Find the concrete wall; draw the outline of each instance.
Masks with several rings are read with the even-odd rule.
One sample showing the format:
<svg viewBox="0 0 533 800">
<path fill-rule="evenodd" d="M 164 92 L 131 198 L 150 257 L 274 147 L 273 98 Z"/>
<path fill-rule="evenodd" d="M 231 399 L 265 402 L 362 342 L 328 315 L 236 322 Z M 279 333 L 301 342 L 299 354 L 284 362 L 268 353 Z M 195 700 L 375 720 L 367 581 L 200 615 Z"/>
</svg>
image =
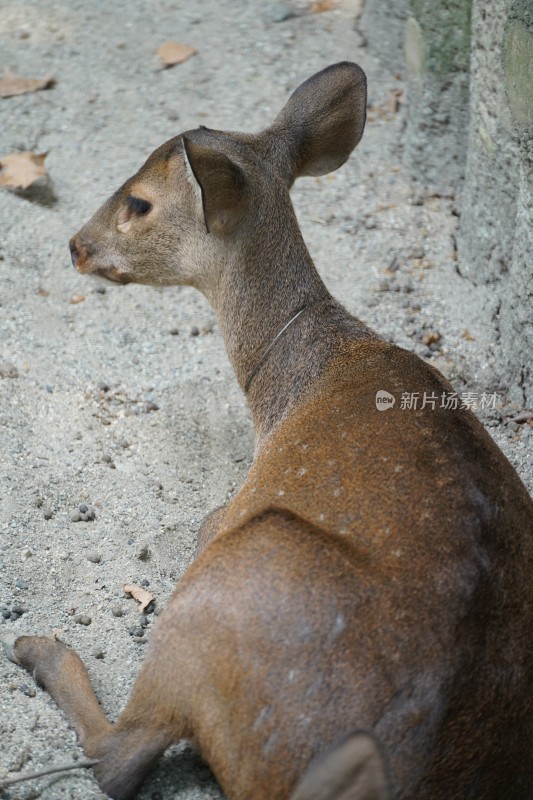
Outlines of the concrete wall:
<svg viewBox="0 0 533 800">
<path fill-rule="evenodd" d="M 413 177 L 443 193 L 456 193 L 460 199 L 461 216 L 458 236 L 459 270 L 475 284 L 491 283 L 500 302 L 501 369 L 513 400 L 533 408 L 533 0 L 367 0 L 361 26 L 376 54 L 393 69 L 399 69 L 401 52 L 408 75 L 408 97 L 405 148 L 405 162 Z"/>
<path fill-rule="evenodd" d="M 452 193 L 463 176 L 467 145 L 465 134 L 468 123 L 471 0 L 410 0 L 410 14 L 405 25 L 405 56 L 409 79 L 408 112 L 405 148 L 405 162 L 412 173 L 442 193 Z"/>
<path fill-rule="evenodd" d="M 501 302 L 500 323 L 503 374 L 509 386 L 512 399 L 525 405 L 533 405 L 533 47 L 533 3 L 529 0 L 474 0 L 470 94 L 470 122 L 467 163 L 458 241 L 461 272 L 475 283 L 491 282 Z"/>
<path fill-rule="evenodd" d="M 502 288 L 501 331 L 502 346 L 507 380 L 514 390 L 515 398 L 533 409 L 533 3 L 529 0 L 515 0 L 511 6 L 503 36 L 502 55 L 506 93 L 514 127 L 513 135 L 519 172 L 513 232 L 513 238 L 508 277 Z"/>
</svg>

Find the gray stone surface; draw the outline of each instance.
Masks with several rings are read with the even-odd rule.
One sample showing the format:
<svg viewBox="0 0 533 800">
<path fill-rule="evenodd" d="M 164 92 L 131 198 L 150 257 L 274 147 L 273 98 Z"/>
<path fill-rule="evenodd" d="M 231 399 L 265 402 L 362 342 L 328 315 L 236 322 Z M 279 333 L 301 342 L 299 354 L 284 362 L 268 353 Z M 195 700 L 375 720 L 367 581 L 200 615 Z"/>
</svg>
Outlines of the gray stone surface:
<svg viewBox="0 0 533 800">
<path fill-rule="evenodd" d="M 468 156 L 464 188 L 462 197 L 459 242 L 460 268 L 463 274 L 475 282 L 490 282 L 508 274 L 512 257 L 517 197 L 520 180 L 519 156 L 511 112 L 506 98 L 502 46 L 503 34 L 512 0 L 491 0 L 490 5 L 484 0 L 475 0 L 474 5 L 472 27 L 472 63 L 470 85 L 470 122 L 468 138 Z"/>
<path fill-rule="evenodd" d="M 503 368 L 509 387 L 509 395 L 518 403 L 528 408 L 533 408 L 533 139 L 529 138 L 527 142 L 523 141 L 520 147 L 520 186 L 518 195 L 510 273 L 502 288 L 501 327 L 501 342 L 503 357 Z"/>
<path fill-rule="evenodd" d="M 386 67 L 407 76 L 406 135 L 404 141 L 404 164 L 416 179 L 442 193 L 451 194 L 457 190 L 464 175 L 466 161 L 469 102 L 470 21 L 472 0 L 367 0 L 361 22 L 361 28 L 372 50 Z"/>
<path fill-rule="evenodd" d="M 470 56 L 470 28 L 471 0 L 410 0 L 411 13 L 406 25 L 405 42 L 405 54 L 409 80 L 408 93 L 407 126 L 405 142 L 405 164 L 413 175 L 442 193 L 454 193 L 463 175 L 466 158 L 466 132 L 468 121 L 468 68 Z"/>
<path fill-rule="evenodd" d="M 486 308 L 487 322 L 500 338 L 496 371 L 515 402 L 533 405 L 532 351 L 533 285 L 532 211 L 533 49 L 533 4 L 528 0 L 401 0 L 368 0 L 360 25 L 372 50 L 384 65 L 401 72 L 406 67 L 408 82 L 405 116 L 404 163 L 410 175 L 433 192 L 457 195 L 461 221 L 457 235 L 459 272 L 472 283 L 492 285 L 491 298 Z"/>
<path fill-rule="evenodd" d="M 360 29 L 364 34 L 372 51 L 377 54 L 383 65 L 393 72 L 405 73 L 405 61 L 404 50 L 405 28 L 406 21 L 409 15 L 409 0 L 366 0 L 360 24 Z"/>
<path fill-rule="evenodd" d="M 473 18 L 470 123 L 467 169 L 461 206 L 462 210 L 458 241 L 461 272 L 475 283 L 492 283 L 496 302 L 494 322 L 500 326 L 502 379 L 507 382 L 510 394 L 517 402 L 533 404 L 533 378 L 531 366 L 533 347 L 533 257 L 532 224 L 533 180 L 532 176 L 533 90 L 533 7 L 524 0 L 490 0 L 475 0 Z"/>
</svg>

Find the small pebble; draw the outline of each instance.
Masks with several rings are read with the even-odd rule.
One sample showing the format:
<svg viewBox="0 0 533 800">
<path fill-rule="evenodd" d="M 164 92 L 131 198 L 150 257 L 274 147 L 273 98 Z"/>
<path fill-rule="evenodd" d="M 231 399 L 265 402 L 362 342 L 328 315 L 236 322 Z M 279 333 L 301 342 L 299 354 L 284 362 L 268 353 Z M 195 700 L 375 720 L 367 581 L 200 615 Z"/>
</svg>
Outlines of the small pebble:
<svg viewBox="0 0 533 800">
<path fill-rule="evenodd" d="M 151 554 L 150 550 L 147 545 L 142 545 L 137 553 L 137 558 L 142 561 L 146 561 L 150 559 Z"/>
<path fill-rule="evenodd" d="M 104 294 L 106 294 L 106 287 L 103 285 L 98 285 L 93 289 L 93 293 Z"/>
<path fill-rule="evenodd" d="M 33 506 L 39 508 L 43 506 L 43 498 L 39 497 L 36 497 L 33 502 Z"/>
<path fill-rule="evenodd" d="M 9 619 L 11 616 L 11 611 L 8 609 L 4 607 L 1 612 L 2 617 L 5 619 Z"/>
<path fill-rule="evenodd" d="M 148 618 L 145 614 L 141 614 L 139 618 L 139 625 L 144 628 L 149 624 L 149 622 Z"/>
<path fill-rule="evenodd" d="M 74 622 L 86 626 L 90 625 L 92 621 L 90 616 L 89 616 L 85 614 L 79 614 L 74 616 Z"/>
<path fill-rule="evenodd" d="M 36 696 L 36 689 L 32 686 L 30 686 L 26 684 L 22 684 L 20 687 L 20 691 L 25 695 L 32 698 Z"/>
<path fill-rule="evenodd" d="M 26 590 L 29 588 L 29 584 L 26 580 L 22 579 L 17 579 L 15 583 L 15 586 L 20 589 Z"/>
<path fill-rule="evenodd" d="M 53 517 L 53 513 L 51 509 L 47 508 L 45 510 L 44 508 L 43 515 L 44 519 L 47 520 L 51 519 Z"/>
<path fill-rule="evenodd" d="M 16 366 L 9 362 L 0 362 L 0 378 L 18 378 L 18 370 Z"/>
<path fill-rule="evenodd" d="M 146 402 L 144 405 L 145 412 L 148 413 L 150 412 L 159 410 L 159 406 L 156 402 L 150 401 L 151 402 Z"/>
<path fill-rule="evenodd" d="M 148 579 L 143 579 L 139 582 L 141 586 L 146 588 L 147 587 L 151 584 L 150 583 Z"/>
<path fill-rule="evenodd" d="M 18 612 L 14 611 L 12 611 L 9 616 L 9 619 L 12 621 L 16 621 L 23 615 Z"/>
<path fill-rule="evenodd" d="M 135 542 L 136 541 L 132 538 L 130 538 L 127 540 L 127 544 L 129 545 L 133 545 Z"/>
<path fill-rule="evenodd" d="M 103 391 L 104 392 L 108 392 L 110 388 L 108 384 L 105 382 L 102 381 L 97 384 L 99 390 Z"/>
<path fill-rule="evenodd" d="M 143 628 L 138 625 L 134 625 L 129 628 L 128 631 L 131 636 L 138 637 L 142 637 L 144 633 Z"/>
<path fill-rule="evenodd" d="M 24 613 L 26 609 L 21 605 L 13 602 L 12 607 L 12 614 L 15 613 L 19 615 L 20 616 Z"/>
<path fill-rule="evenodd" d="M 281 23 L 295 17 L 297 13 L 292 9 L 283 3 L 277 3 L 270 9 L 270 14 L 271 18 L 274 23 Z"/>
<path fill-rule="evenodd" d="M 198 327 L 196 326 L 192 326 L 190 330 L 190 335 L 194 337 L 198 336 L 200 332 Z"/>
<path fill-rule="evenodd" d="M 21 557 L 23 561 L 29 559 L 33 554 L 32 550 L 28 547 L 24 547 L 21 552 Z"/>
<path fill-rule="evenodd" d="M 111 463 L 112 461 L 113 460 L 111 455 L 107 453 L 106 453 L 102 455 L 102 461 L 107 463 Z"/>
<path fill-rule="evenodd" d="M 125 439 L 117 439 L 117 442 L 122 448 L 126 449 L 130 447 L 130 443 Z"/>
<path fill-rule="evenodd" d="M 114 604 L 111 608 L 111 612 L 114 617 L 122 617 L 123 615 L 123 610 L 121 606 L 117 604 Z"/>
<path fill-rule="evenodd" d="M 177 336 L 179 333 L 179 329 L 175 327 L 174 327 L 169 330 L 170 335 L 175 336 Z"/>
<path fill-rule="evenodd" d="M 96 645 L 91 648 L 91 652 L 95 659 L 103 659 L 104 657 L 104 653 L 102 649 L 102 648 L 97 645 Z"/>
<path fill-rule="evenodd" d="M 96 517 L 95 509 L 91 507 L 81 503 L 78 509 L 70 513 L 69 517 L 72 522 L 87 521 L 93 521 Z"/>
<path fill-rule="evenodd" d="M 101 562 L 101 555 L 97 552 L 92 551 L 86 554 L 86 556 L 87 560 L 93 563 L 97 564 Z"/>
</svg>

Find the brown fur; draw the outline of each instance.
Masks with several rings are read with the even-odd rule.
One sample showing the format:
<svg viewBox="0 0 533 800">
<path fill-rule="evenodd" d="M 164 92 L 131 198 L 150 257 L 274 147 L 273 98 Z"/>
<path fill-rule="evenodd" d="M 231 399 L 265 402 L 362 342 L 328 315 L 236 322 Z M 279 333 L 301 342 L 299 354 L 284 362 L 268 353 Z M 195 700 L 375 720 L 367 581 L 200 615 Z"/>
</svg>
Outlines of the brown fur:
<svg viewBox="0 0 533 800">
<path fill-rule="evenodd" d="M 255 459 L 246 482 L 230 505 L 211 514 L 199 538 L 199 555 L 178 584 L 170 604 L 158 622 L 128 705 L 113 727 L 100 712 L 79 658 L 60 643 L 37 637 L 20 637 L 12 655 L 43 682 L 77 729 L 87 755 L 101 758 L 95 772 L 103 788 L 115 798 L 130 798 L 156 758 L 173 740 L 193 736 L 230 800 L 285 800 L 313 759 L 354 728 L 373 730 L 385 746 L 395 800 L 529 800 L 533 793 L 533 504 L 517 475 L 474 416 L 467 410 L 376 411 L 376 391 L 444 393 L 451 388 L 441 375 L 412 354 L 386 342 L 348 314 L 327 292 L 306 250 L 289 199 L 289 187 L 299 174 L 321 174 L 343 164 L 363 132 L 366 99 L 364 75 L 356 65 L 338 64 L 313 77 L 296 91 L 270 129 L 255 136 L 198 129 L 165 143 L 72 240 L 73 259 L 79 270 L 126 282 L 194 285 L 206 294 L 218 314 L 229 357 L 242 387 L 250 383 L 248 398 L 257 435 Z M 371 778 L 344 777 L 331 797 L 385 798 L 384 778 L 373 769 Z M 128 193 L 153 203 L 150 213 L 123 221 Z M 251 381 L 247 380 L 282 327 L 303 307 L 302 313 L 277 340 Z M 313 776 L 296 789 L 301 800 L 328 796 L 310 792 Z M 331 763 L 354 763 L 339 750 Z M 360 762 L 376 763 L 372 753 Z"/>
</svg>

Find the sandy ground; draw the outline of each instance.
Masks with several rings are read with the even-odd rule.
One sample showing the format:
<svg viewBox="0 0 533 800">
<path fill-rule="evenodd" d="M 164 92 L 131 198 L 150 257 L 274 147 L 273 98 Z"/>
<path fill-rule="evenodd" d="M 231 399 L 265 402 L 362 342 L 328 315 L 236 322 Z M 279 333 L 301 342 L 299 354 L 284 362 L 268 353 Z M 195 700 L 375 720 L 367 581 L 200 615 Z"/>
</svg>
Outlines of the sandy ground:
<svg viewBox="0 0 533 800">
<path fill-rule="evenodd" d="M 430 358 L 463 392 L 496 397 L 497 408 L 478 412 L 529 488 L 533 488 L 533 428 L 506 421 L 521 408 L 510 406 L 498 377 L 498 298 L 462 279 L 453 256 L 458 201 L 434 196 L 431 189 L 411 182 L 402 170 L 403 113 L 389 111 L 390 91 L 403 88 L 402 76 L 388 74 L 375 62 L 354 26 L 355 2 L 326 13 L 308 14 L 306 2 L 275 5 L 255 0 L 108 2 L 4 0 L 0 8 L 0 49 L 2 65 L 26 76 L 54 75 L 58 83 L 48 91 L 0 100 L 0 156 L 16 150 L 46 151 L 56 199 L 24 197 L 3 189 L 0 195 L 0 633 L 59 631 L 82 654 L 105 711 L 114 719 L 125 703 L 146 645 L 129 631 L 139 627 L 138 603 L 124 596 L 122 584 L 147 582 L 161 609 L 190 560 L 203 514 L 230 497 L 245 475 L 252 452 L 252 432 L 246 407 L 227 361 L 215 317 L 202 297 L 189 289 L 101 288 L 72 270 L 66 241 L 106 197 L 165 139 L 196 125 L 255 131 L 270 122 L 290 93 L 306 76 L 342 58 L 358 61 L 368 73 L 370 116 L 363 142 L 344 169 L 327 178 L 301 180 L 293 195 L 308 245 L 327 284 L 352 312 L 403 346 Z M 31 678 L 0 655 L 0 778 L 81 757 L 74 735 L 48 696 L 34 686 Z M 143 800 L 221 797 L 209 771 L 190 747 L 170 749 L 142 791 Z M 1 800 L 103 798 L 91 774 L 79 770 L 66 776 L 43 778 L 0 793 Z M 168 38 L 196 46 L 198 54 L 182 65 L 163 71 L 154 52 Z M 70 520 L 82 503 L 96 510 L 93 522 Z M 148 638 L 155 616 L 150 614 L 143 638 Z M 291 8 L 297 15 L 280 21 Z M 86 299 L 72 305 L 76 293 Z"/>
</svg>

